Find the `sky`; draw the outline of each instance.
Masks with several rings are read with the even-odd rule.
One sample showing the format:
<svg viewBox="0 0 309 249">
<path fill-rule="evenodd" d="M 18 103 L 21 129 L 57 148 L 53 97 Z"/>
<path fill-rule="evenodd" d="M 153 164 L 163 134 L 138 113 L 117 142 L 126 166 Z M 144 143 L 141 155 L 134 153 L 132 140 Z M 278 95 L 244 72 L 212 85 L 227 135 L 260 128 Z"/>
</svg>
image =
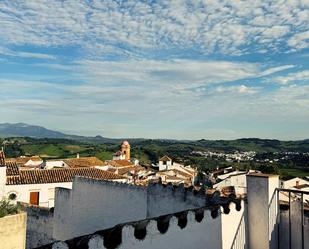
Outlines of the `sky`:
<svg viewBox="0 0 309 249">
<path fill-rule="evenodd" d="M 264 1 L 250 0 L 160 1 L 62 0 L 32 0 L 22 1 L 0 0 L 0 122 L 21 122 L 42 126 L 71 134 L 88 135 L 101 135 L 107 137 L 128 137 L 188 139 L 229 139 L 252 137 L 292 140 L 309 138 L 309 0 Z"/>
</svg>

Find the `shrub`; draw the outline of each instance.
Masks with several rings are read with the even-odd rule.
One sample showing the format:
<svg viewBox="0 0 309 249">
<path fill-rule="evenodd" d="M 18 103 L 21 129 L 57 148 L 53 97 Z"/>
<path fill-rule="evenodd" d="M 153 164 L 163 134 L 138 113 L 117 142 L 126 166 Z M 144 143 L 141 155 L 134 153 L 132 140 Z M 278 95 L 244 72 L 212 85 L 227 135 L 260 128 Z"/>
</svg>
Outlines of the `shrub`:
<svg viewBox="0 0 309 249">
<path fill-rule="evenodd" d="M 4 217 L 8 215 L 11 215 L 19 213 L 20 209 L 21 208 L 17 205 L 11 204 L 10 201 L 5 200 L 1 200 L 0 203 L 0 218 Z"/>
</svg>

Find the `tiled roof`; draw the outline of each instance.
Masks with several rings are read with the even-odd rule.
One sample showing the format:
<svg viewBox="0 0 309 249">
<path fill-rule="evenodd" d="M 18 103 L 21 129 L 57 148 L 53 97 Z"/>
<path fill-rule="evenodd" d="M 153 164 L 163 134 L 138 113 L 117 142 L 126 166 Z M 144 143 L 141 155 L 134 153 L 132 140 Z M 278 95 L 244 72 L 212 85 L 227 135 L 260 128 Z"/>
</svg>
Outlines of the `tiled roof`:
<svg viewBox="0 0 309 249">
<path fill-rule="evenodd" d="M 294 186 L 294 188 L 298 189 L 309 188 L 309 184 L 302 184 Z"/>
<path fill-rule="evenodd" d="M 23 157 L 11 158 L 7 158 L 5 159 L 6 163 L 12 162 L 16 162 L 18 165 L 19 166 L 24 166 L 24 164 L 30 160 L 30 157 L 22 156 Z"/>
<path fill-rule="evenodd" d="M 9 176 L 19 175 L 19 168 L 17 163 L 15 162 L 6 162 L 5 164 L 7 168 L 6 169 L 6 175 Z"/>
<path fill-rule="evenodd" d="M 162 157 L 158 160 L 161 161 L 171 161 L 173 160 L 169 157 L 165 155 L 165 156 Z"/>
<path fill-rule="evenodd" d="M 115 167 L 123 167 L 134 166 L 130 161 L 126 160 L 109 160 L 111 161 L 107 161 L 107 165 L 108 164 Z"/>
<path fill-rule="evenodd" d="M 141 171 L 145 170 L 145 168 L 140 166 L 132 166 L 134 167 L 129 167 L 119 168 L 118 170 L 118 174 L 121 175 L 127 174 L 129 172 L 133 172 L 134 170 L 137 174 L 140 170 Z"/>
<path fill-rule="evenodd" d="M 30 159 L 30 160 L 35 161 L 42 161 L 42 159 L 38 156 L 32 156 Z"/>
<path fill-rule="evenodd" d="M 62 160 L 70 167 L 73 168 L 87 167 L 104 166 L 105 164 L 104 162 L 95 157 L 81 157 L 79 158 L 71 158 Z"/>
<path fill-rule="evenodd" d="M 62 182 L 72 182 L 75 176 L 81 176 L 96 179 L 102 180 L 125 179 L 127 179 L 117 174 L 94 168 L 65 168 L 67 169 L 33 170 L 21 170 L 19 175 L 15 176 L 7 176 L 7 180 L 6 185 L 34 184 L 55 183 Z"/>
<path fill-rule="evenodd" d="M 4 166 L 5 164 L 5 156 L 3 151 L 0 151 L 0 166 Z"/>
</svg>

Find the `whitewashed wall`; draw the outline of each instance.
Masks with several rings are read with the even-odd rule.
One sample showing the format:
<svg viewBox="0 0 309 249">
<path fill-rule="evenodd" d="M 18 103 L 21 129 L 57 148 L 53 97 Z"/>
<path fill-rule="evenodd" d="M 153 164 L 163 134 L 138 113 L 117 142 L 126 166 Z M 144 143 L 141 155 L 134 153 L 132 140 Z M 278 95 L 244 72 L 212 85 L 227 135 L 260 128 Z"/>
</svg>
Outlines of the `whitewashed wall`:
<svg viewBox="0 0 309 249">
<path fill-rule="evenodd" d="M 245 206 L 245 204 L 242 200 L 241 205 L 241 210 L 239 211 L 236 210 L 236 205 L 233 203 L 230 204 L 230 213 L 226 214 L 222 212 L 221 218 L 222 222 L 221 221 L 222 239 L 222 249 L 231 249 L 235 236 L 237 233 L 243 215 L 246 215 Z M 240 246 L 237 248 L 245 248 Z M 244 238 L 245 240 L 245 236 L 244 234 Z"/>
<path fill-rule="evenodd" d="M 202 249 L 208 248 L 215 249 L 222 249 L 221 224 L 221 215 L 214 219 L 210 216 L 210 211 L 206 210 L 204 213 L 204 218 L 199 222 L 196 221 L 194 212 L 189 211 L 187 217 L 186 215 L 187 222 L 185 226 L 181 228 L 178 224 L 178 220 L 174 215 L 169 222 L 168 229 L 165 233 L 161 233 L 158 229 L 156 220 L 144 221 L 148 223 L 146 227 L 146 233 L 145 237 L 138 239 L 136 238 L 134 225 L 124 225 L 120 230 L 119 235 L 113 238 L 113 242 L 118 241 L 119 244 L 109 248 L 126 249 L 156 249 L 160 248 L 177 249 L 183 249 L 187 248 Z M 104 241 L 104 231 L 102 231 L 102 236 L 100 231 L 95 235 L 77 240 L 70 245 L 76 248 L 103 249 L 108 248 L 106 245 L 109 241 Z M 55 248 L 68 248 L 66 242 L 56 242 L 54 245 Z"/>
<path fill-rule="evenodd" d="M 5 185 L 5 197 L 8 198 L 8 196 L 12 193 L 16 193 L 17 197 L 16 201 L 22 202 L 29 203 L 30 199 L 30 192 L 39 192 L 39 206 L 48 207 L 54 207 L 54 200 L 55 196 L 54 192 L 56 187 L 60 187 L 72 189 L 72 182 L 65 182 L 63 183 L 57 183 L 39 184 L 35 184 L 13 185 Z"/>
<path fill-rule="evenodd" d="M 147 188 L 121 184 L 113 182 L 99 181 L 77 177 L 74 180 L 74 186 L 73 190 L 59 189 L 56 190 L 56 198 L 54 219 L 54 238 L 61 240 L 69 239 L 74 237 L 91 233 L 103 229 L 111 227 L 117 224 L 137 220 L 145 219 L 147 211 Z"/>
<path fill-rule="evenodd" d="M 171 186 L 164 186 L 157 184 L 144 187 L 105 181 L 76 177 L 74 181 L 72 190 L 60 189 L 56 190 L 54 238 L 61 240 L 66 240 L 74 237 L 91 233 L 100 230 L 112 227 L 120 223 L 130 222 L 178 212 L 185 210 L 202 207 L 206 206 L 206 199 L 205 195 L 194 194 L 193 191 L 188 191 L 183 188 L 179 188 L 175 189 Z"/>
</svg>

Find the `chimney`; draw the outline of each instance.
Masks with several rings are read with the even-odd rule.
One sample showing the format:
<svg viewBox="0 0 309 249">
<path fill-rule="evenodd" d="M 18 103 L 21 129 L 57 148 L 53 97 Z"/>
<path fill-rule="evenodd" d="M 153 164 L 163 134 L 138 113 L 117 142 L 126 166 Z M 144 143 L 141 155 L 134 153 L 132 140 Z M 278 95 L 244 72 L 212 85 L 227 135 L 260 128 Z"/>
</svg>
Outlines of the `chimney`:
<svg viewBox="0 0 309 249">
<path fill-rule="evenodd" d="M 76 158 L 80 158 L 79 152 L 78 154 L 77 152 Z"/>
<path fill-rule="evenodd" d="M 296 181 L 296 188 L 300 187 L 299 186 L 299 181 Z"/>
</svg>

